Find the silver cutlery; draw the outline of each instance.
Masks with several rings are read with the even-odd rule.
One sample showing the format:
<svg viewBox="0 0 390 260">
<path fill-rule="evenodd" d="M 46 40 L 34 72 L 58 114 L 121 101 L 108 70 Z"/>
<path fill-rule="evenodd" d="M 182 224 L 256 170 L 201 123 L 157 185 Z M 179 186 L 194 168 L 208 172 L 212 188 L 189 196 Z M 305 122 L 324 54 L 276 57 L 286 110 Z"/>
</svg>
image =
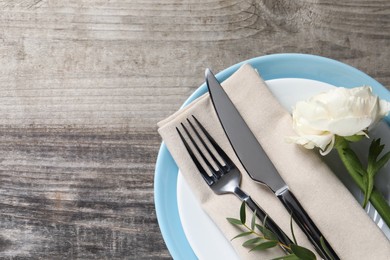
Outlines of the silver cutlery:
<svg viewBox="0 0 390 260">
<path fill-rule="evenodd" d="M 257 216 L 262 223 L 266 217 L 265 226 L 275 234 L 280 242 L 287 246 L 293 243 L 289 238 L 282 230 L 264 211 L 253 199 L 240 188 L 241 174 L 236 166 L 199 121 L 193 115 L 191 120 L 187 119 L 187 125 L 189 125 L 189 129 L 181 122 L 181 127 L 184 131 L 188 140 L 188 142 L 179 128 L 176 128 L 178 133 L 190 156 L 208 186 L 218 195 L 230 193 L 235 194 L 241 201 L 245 201 L 248 206 Z M 282 246 L 282 248 L 285 252 L 289 252 L 289 250 Z M 217 158 L 218 157 L 223 160 L 222 164 Z M 215 154 L 210 150 L 213 150 L 217 153 Z M 197 126 L 192 123 L 193 120 Z M 196 136 L 197 142 L 194 137 L 194 136 Z"/>
<path fill-rule="evenodd" d="M 303 231 L 314 246 L 317 252 L 325 259 L 340 259 L 310 217 L 306 212 L 287 185 L 278 172 L 259 143 L 222 87 L 211 71 L 207 68 L 205 76 L 211 99 L 221 124 L 236 154 L 246 171 L 253 180 L 265 185 L 277 196 L 298 225 Z"/>
</svg>

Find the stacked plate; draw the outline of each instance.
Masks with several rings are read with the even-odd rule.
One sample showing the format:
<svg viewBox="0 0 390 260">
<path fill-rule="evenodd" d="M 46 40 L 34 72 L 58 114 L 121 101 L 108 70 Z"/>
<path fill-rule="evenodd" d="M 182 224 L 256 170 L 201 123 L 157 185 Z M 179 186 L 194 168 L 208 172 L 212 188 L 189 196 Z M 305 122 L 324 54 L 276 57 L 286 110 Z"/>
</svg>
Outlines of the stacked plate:
<svg viewBox="0 0 390 260">
<path fill-rule="evenodd" d="M 161 231 L 169 251 L 174 259 L 215 259 L 211 251 L 219 252 L 218 257 L 221 258 L 221 251 L 226 255 L 222 259 L 238 259 L 229 243 L 202 210 L 179 172 L 177 167 L 166 146 L 162 143 L 158 156 L 155 174 L 155 201 L 157 216 Z M 375 94 L 386 100 L 390 101 L 390 92 L 379 83 L 364 73 L 350 66 L 337 61 L 317 56 L 301 54 L 275 54 L 260 57 L 238 63 L 217 74 L 217 78 L 221 82 L 227 78 L 233 73 L 244 63 L 249 63 L 258 70 L 260 74 L 276 97 L 288 111 L 298 100 L 303 100 L 317 93 L 336 86 L 349 87 L 355 87 L 365 85 L 371 86 Z M 363 197 L 360 191 L 356 189 L 342 165 L 335 165 L 334 160 L 327 158 L 328 164 L 338 175 L 340 179 L 354 195 L 359 202 Z M 390 202 L 390 176 L 383 173 L 390 171 L 389 163 L 379 174 L 377 187 Z M 390 116 L 388 116 L 383 124 L 379 125 L 371 134 L 382 138 L 383 143 L 390 148 Z M 367 207 L 367 213 L 390 239 L 390 230 L 383 222 L 373 207 Z M 208 91 L 204 83 L 190 96 L 183 106 L 187 105 L 198 97 Z M 211 246 L 221 250 L 206 250 Z"/>
</svg>

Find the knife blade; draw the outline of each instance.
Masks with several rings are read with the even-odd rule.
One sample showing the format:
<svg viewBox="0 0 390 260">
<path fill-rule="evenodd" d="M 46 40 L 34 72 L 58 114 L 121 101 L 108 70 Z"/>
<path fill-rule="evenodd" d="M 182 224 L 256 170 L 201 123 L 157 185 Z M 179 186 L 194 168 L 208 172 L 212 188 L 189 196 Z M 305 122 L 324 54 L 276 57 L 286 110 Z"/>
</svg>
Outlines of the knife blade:
<svg viewBox="0 0 390 260">
<path fill-rule="evenodd" d="M 280 175 L 275 167 L 238 111 L 210 69 L 206 69 L 205 76 L 206 82 L 212 102 L 221 124 L 236 155 L 246 171 L 253 180 L 265 185 L 277 196 L 296 222 L 306 235 L 318 253 L 325 259 L 340 259 L 301 205 Z"/>
</svg>

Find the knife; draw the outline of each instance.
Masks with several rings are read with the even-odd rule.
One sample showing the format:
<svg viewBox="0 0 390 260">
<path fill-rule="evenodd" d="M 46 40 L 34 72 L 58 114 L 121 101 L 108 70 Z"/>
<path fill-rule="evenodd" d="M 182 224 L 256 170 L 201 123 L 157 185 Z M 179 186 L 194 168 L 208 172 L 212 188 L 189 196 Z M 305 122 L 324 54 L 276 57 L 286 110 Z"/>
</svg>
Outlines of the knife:
<svg viewBox="0 0 390 260">
<path fill-rule="evenodd" d="M 294 195 L 280 175 L 267 155 L 224 90 L 210 69 L 206 69 L 205 76 L 207 85 L 213 105 L 223 128 L 233 149 L 244 168 L 251 178 L 256 181 L 267 186 L 280 200 L 297 224 L 303 231 L 318 253 L 325 259 L 340 259 L 331 247 Z"/>
</svg>

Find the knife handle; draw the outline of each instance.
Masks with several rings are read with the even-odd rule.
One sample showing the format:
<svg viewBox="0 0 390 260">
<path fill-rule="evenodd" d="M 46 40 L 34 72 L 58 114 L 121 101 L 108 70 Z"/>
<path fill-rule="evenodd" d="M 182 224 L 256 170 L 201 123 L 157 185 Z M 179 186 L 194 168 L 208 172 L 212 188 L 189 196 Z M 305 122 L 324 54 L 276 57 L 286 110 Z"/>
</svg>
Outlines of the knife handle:
<svg viewBox="0 0 390 260">
<path fill-rule="evenodd" d="M 281 201 L 292 216 L 292 217 L 300 228 L 301 228 L 315 248 L 318 253 L 326 260 L 338 260 L 340 259 L 331 247 L 330 245 L 311 219 L 294 195 L 289 189 L 286 189 L 276 196 L 281 200 Z M 326 250 L 323 247 L 320 240 L 322 236 L 323 241 L 326 246 Z"/>
<path fill-rule="evenodd" d="M 277 237 L 279 241 L 280 242 L 285 245 L 288 246 L 293 243 L 291 240 L 283 231 L 261 207 L 248 195 L 238 187 L 237 186 L 234 192 L 241 200 L 245 202 L 252 212 L 256 212 L 256 215 L 261 222 L 262 222 L 266 219 L 265 223 L 265 227 L 274 233 Z M 280 247 L 287 253 L 291 253 L 287 248 L 283 247 Z"/>
</svg>

